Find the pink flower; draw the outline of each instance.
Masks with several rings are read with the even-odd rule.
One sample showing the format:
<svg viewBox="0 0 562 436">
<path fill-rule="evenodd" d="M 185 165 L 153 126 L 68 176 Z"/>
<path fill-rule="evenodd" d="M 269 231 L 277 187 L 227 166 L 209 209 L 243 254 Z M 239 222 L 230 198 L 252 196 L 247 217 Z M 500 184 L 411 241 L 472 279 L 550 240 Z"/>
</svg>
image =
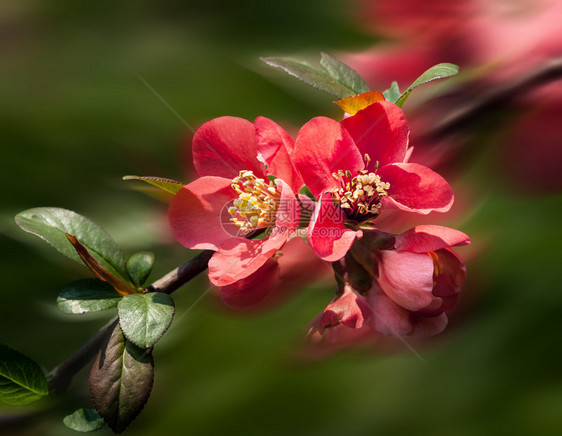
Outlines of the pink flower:
<svg viewBox="0 0 562 436">
<path fill-rule="evenodd" d="M 407 163 L 409 128 L 403 111 L 394 104 L 380 100 L 339 123 L 326 117 L 314 118 L 302 127 L 298 135 L 292 157 L 295 166 L 313 195 L 319 200 L 309 225 L 308 239 L 312 248 L 324 260 L 335 261 L 343 257 L 355 239 L 361 236 L 360 225 L 376 218 L 383 209 L 397 209 L 424 214 L 434 211 L 446 212 L 451 208 L 454 198 L 451 188 L 443 178 L 427 167 L 414 163 Z"/>
<path fill-rule="evenodd" d="M 451 246 L 467 245 L 470 241 L 468 236 L 459 231 L 445 227 L 428 225 L 416 227 L 396 236 L 379 231 L 369 231 L 338 264 L 336 271 L 344 288 L 332 301 L 310 324 L 307 336 L 314 343 L 334 343 L 344 341 L 352 341 L 348 345 L 373 339 L 380 340 L 379 335 L 391 336 L 428 337 L 443 332 L 448 322 L 446 312 L 453 307 L 466 276 L 466 269 L 461 259 L 451 250 Z"/>
<path fill-rule="evenodd" d="M 209 277 L 212 283 L 218 286 L 225 286 L 249 276 L 265 264 L 285 243 L 298 226 L 300 215 L 296 194 L 302 186 L 302 180 L 291 164 L 289 156 L 293 148 L 293 141 L 282 128 L 268 118 L 258 117 L 253 124 L 244 119 L 232 117 L 220 117 L 206 123 L 199 128 L 193 139 L 193 161 L 200 178 L 185 186 L 177 193 L 170 204 L 169 217 L 172 229 L 178 241 L 187 248 L 217 250 L 209 262 Z M 260 229 L 267 230 L 264 239 L 246 239 L 247 234 Z M 278 177 L 273 181 L 268 180 L 270 176 Z"/>
<path fill-rule="evenodd" d="M 466 276 L 466 270 L 463 262 L 450 247 L 469 244 L 470 240 L 467 235 L 459 231 L 442 226 L 422 225 L 396 236 L 393 249 L 377 251 L 376 256 L 378 263 L 378 286 L 369 293 L 369 301 L 373 308 L 380 316 L 374 319 L 373 327 L 378 331 L 385 334 L 397 333 L 403 335 L 429 336 L 441 332 L 447 324 L 446 312 L 453 307 Z"/>
</svg>

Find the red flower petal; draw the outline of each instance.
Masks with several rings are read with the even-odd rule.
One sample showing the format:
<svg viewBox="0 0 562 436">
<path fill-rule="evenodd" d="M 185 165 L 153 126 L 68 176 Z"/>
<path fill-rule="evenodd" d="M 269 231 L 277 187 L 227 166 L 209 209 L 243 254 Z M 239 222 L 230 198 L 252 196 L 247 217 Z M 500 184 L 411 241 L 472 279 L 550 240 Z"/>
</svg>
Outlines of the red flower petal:
<svg viewBox="0 0 562 436">
<path fill-rule="evenodd" d="M 318 202 L 312 218 L 309 225 L 308 234 L 308 240 L 312 248 L 318 256 L 327 261 L 335 261 L 343 258 L 351 246 L 356 237 L 360 237 L 363 232 L 347 229 L 344 224 L 346 217 L 344 212 L 337 206 L 333 204 L 330 194 L 324 194 Z"/>
<path fill-rule="evenodd" d="M 379 169 L 378 173 L 382 181 L 390 183 L 387 197 L 383 197 L 382 203 L 385 208 L 394 208 L 424 214 L 428 214 L 432 211 L 445 212 L 450 209 L 454 201 L 454 196 L 452 190 L 447 182 L 441 176 L 425 166 L 413 163 L 396 164 L 387 165 Z"/>
<path fill-rule="evenodd" d="M 408 251 L 418 253 L 425 253 L 438 250 L 446 247 L 462 245 L 468 245 L 471 239 L 464 233 L 457 230 L 442 226 L 432 225 L 419 225 L 395 237 L 395 248 L 400 251 Z"/>
<path fill-rule="evenodd" d="M 169 212 L 169 220 L 176 239 L 187 248 L 196 249 L 206 249 L 217 250 L 223 242 L 237 236 L 238 228 L 229 222 L 229 216 L 226 207 L 237 195 L 231 186 L 232 180 L 219 177 L 202 177 L 181 188 L 171 201 Z"/>
<path fill-rule="evenodd" d="M 380 259 L 379 266 L 379 283 L 385 294 L 397 304 L 406 309 L 412 311 L 417 311 L 427 307 L 433 303 L 436 299 L 442 301 L 432 295 L 434 265 L 431 257 L 427 254 L 422 254 L 384 250 L 379 252 Z"/>
<path fill-rule="evenodd" d="M 437 316 L 426 316 L 416 312 L 412 312 L 405 309 L 393 302 L 390 298 L 380 291 L 373 289 L 370 294 L 369 301 L 374 314 L 369 325 L 378 332 L 390 336 L 429 337 L 441 333 L 445 328 L 447 324 L 447 316 L 443 313 Z"/>
<path fill-rule="evenodd" d="M 267 165 L 267 174 L 283 179 L 291 188 L 297 194 L 303 186 L 303 182 L 300 176 L 295 169 L 290 159 L 290 155 L 294 149 L 294 145 L 290 136 L 277 124 L 268 118 L 262 117 L 257 117 L 254 124 L 257 138 L 257 149 L 260 156 Z"/>
<path fill-rule="evenodd" d="M 434 276 L 434 285 L 433 294 L 443 300 L 437 309 L 429 312 L 424 309 L 423 313 L 437 314 L 452 309 L 456 302 L 460 291 L 466 279 L 466 268 L 463 262 L 455 252 L 449 248 L 444 248 L 435 252 L 437 258 L 438 267 Z"/>
<path fill-rule="evenodd" d="M 323 329 L 336 326 L 342 324 L 347 327 L 357 329 L 362 327 L 370 320 L 371 314 L 371 310 L 365 298 L 353 290 L 349 285 L 345 285 L 343 294 L 332 301 L 325 309 L 321 318 L 320 324 Z"/>
<path fill-rule="evenodd" d="M 249 276 L 259 269 L 275 252 L 275 250 L 263 254 L 263 244 L 267 240 L 231 239 L 224 242 L 210 260 L 208 269 L 210 282 L 217 286 L 226 286 Z"/>
<path fill-rule="evenodd" d="M 298 226 L 300 218 L 300 205 L 298 200 L 291 188 L 283 179 L 276 179 L 275 182 L 277 188 L 281 195 L 279 205 L 276 214 L 276 226 L 285 228 L 292 233 Z"/>
<path fill-rule="evenodd" d="M 412 321 L 414 328 L 410 335 L 415 337 L 424 338 L 430 337 L 442 333 L 445 329 L 448 323 L 448 319 L 446 313 L 442 313 L 437 316 L 422 316 L 414 314 L 411 315 Z"/>
<path fill-rule="evenodd" d="M 369 294 L 369 302 L 373 310 L 373 314 L 370 325 L 378 332 L 388 336 L 407 336 L 412 332 L 413 328 L 410 321 L 410 312 L 395 303 L 385 294 L 379 290 L 372 289 Z"/>
<path fill-rule="evenodd" d="M 382 166 L 396 162 L 400 163 L 404 162 L 408 145 L 409 127 L 403 111 L 397 105 L 384 101 L 379 101 L 360 111 L 355 115 L 344 119 L 341 123 L 351 136 L 362 155 L 369 154 L 371 161 L 367 168 L 370 172 L 375 170 L 376 161 Z"/>
<path fill-rule="evenodd" d="M 315 117 L 302 127 L 297 137 L 292 158 L 295 166 L 313 195 L 318 198 L 329 189 L 338 185 L 332 175 L 339 170 L 349 170 L 355 175 L 356 171 L 364 167 L 364 162 L 361 154 L 346 130 L 341 127 L 339 123 L 331 119 L 323 117 Z"/>
<path fill-rule="evenodd" d="M 194 165 L 200 176 L 218 176 L 231 179 L 237 176 L 241 170 L 252 170 L 257 177 L 265 178 L 264 165 L 257 158 L 256 134 L 253 123 L 241 118 L 225 116 L 214 119 L 202 125 L 195 134 L 193 140 L 193 155 Z"/>
<path fill-rule="evenodd" d="M 223 302 L 232 307 L 242 309 L 254 306 L 263 301 L 276 286 L 279 274 L 279 266 L 277 260 L 271 258 L 255 272 L 247 277 L 237 281 L 230 285 L 221 288 L 221 298 Z"/>
</svg>

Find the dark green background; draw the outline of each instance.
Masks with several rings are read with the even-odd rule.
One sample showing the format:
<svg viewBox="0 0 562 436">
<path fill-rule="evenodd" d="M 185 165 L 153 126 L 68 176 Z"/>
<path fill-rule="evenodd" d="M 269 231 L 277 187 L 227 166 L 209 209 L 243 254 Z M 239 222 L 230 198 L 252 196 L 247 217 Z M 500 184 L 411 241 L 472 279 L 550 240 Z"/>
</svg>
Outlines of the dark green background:
<svg viewBox="0 0 562 436">
<path fill-rule="evenodd" d="M 357 51 L 372 44 L 357 22 L 352 2 L 287 0 L 282 2 L 208 0 L 204 2 L 72 2 L 11 2 L 0 9 L 3 33 L 2 110 L 2 283 L 0 311 L 0 340 L 37 360 L 48 371 L 94 333 L 110 315 L 77 317 L 61 315 L 53 303 L 59 290 L 69 281 L 88 276 L 88 271 L 58 256 L 55 251 L 13 225 L 15 213 L 39 205 L 72 209 L 102 224 L 129 253 L 150 248 L 157 253 L 155 279 L 192 255 L 170 239 L 166 223 L 166 205 L 134 191 L 120 177 L 127 174 L 159 175 L 189 181 L 186 151 L 191 133 L 139 80 L 138 74 L 148 81 L 187 122 L 195 127 L 216 116 L 233 115 L 253 119 L 260 114 L 297 127 L 316 115 L 340 116 L 329 98 L 259 64 L 258 56 L 287 55 L 314 58 L 317 52 Z M 244 316 L 225 311 L 211 295 L 187 311 L 208 285 L 203 276 L 175 295 L 177 315 L 172 328 L 155 350 L 156 384 L 145 410 L 130 428 L 129 434 L 289 434 L 300 435 L 341 434 L 551 434 L 562 431 L 562 396 L 560 344 L 562 297 L 560 282 L 560 194 L 521 193 L 518 185 L 501 176 L 501 150 L 495 132 L 480 134 L 478 153 L 464 156 L 456 186 L 473 191 L 469 214 L 452 223 L 473 237 L 474 249 L 461 252 L 469 258 L 469 277 L 448 331 L 430 343 L 415 345 L 425 360 L 425 365 L 405 350 L 390 355 L 370 349 L 312 362 L 297 358 L 305 325 L 330 300 L 333 289 L 316 285 L 272 312 Z M 66 396 L 41 402 L 27 409 L 41 413 L 22 428 L 8 430 L 9 434 L 74 435 L 62 425 L 62 417 L 89 403 L 83 370 Z M 0 412 L 17 413 L 23 410 L 0 405 Z"/>
</svg>

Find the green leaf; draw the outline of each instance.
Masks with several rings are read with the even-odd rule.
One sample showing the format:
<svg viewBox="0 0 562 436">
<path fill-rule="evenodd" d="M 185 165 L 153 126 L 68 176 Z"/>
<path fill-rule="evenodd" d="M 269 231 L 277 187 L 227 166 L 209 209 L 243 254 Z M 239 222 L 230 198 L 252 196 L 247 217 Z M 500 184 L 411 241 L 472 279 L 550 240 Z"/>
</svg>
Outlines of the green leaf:
<svg viewBox="0 0 562 436">
<path fill-rule="evenodd" d="M 392 103 L 396 103 L 396 102 L 400 97 L 400 93 L 398 85 L 396 81 L 392 81 L 390 88 L 384 91 L 383 94 L 386 100 Z"/>
<path fill-rule="evenodd" d="M 77 410 L 63 419 L 63 423 L 70 429 L 81 432 L 89 432 L 98 430 L 104 427 L 105 423 L 95 409 L 87 408 L 82 408 Z"/>
<path fill-rule="evenodd" d="M 118 294 L 110 284 L 98 279 L 89 278 L 87 279 L 82 279 L 72 282 L 63 288 L 57 299 L 57 304 L 60 310 L 66 313 L 73 314 L 81 314 L 100 311 L 116 307 L 122 297 Z"/>
<path fill-rule="evenodd" d="M 340 82 L 325 71 L 313 67 L 303 62 L 285 58 L 269 57 L 271 58 L 260 58 L 260 60 L 270 66 L 281 69 L 300 80 L 308 85 L 318 89 L 339 98 L 342 98 L 358 94 L 354 90 Z"/>
<path fill-rule="evenodd" d="M 441 63 L 432 67 L 427 70 L 413 82 L 407 90 L 400 96 L 396 102 L 397 106 L 401 107 L 404 103 L 414 88 L 434 80 L 449 77 L 458 74 L 459 68 L 458 66 L 450 63 Z"/>
<path fill-rule="evenodd" d="M 154 292 L 152 293 L 128 295 L 121 300 L 118 305 L 118 311 L 120 323 L 124 333 L 127 339 L 138 346 L 143 348 L 147 348 L 152 346 L 160 339 L 171 324 L 174 313 L 174 304 L 172 299 L 169 295 L 162 293 Z"/>
<path fill-rule="evenodd" d="M 154 254 L 150 252 L 139 252 L 131 256 L 128 261 L 126 266 L 129 276 L 131 280 L 135 285 L 139 287 L 143 285 L 149 276 L 153 266 L 155 258 Z"/>
<path fill-rule="evenodd" d="M 95 360 L 90 372 L 89 383 L 90 396 L 98 413 L 114 432 L 121 433 L 138 415 L 142 410 L 150 395 L 154 378 L 154 361 L 151 353 L 147 350 L 141 349 L 125 339 L 119 324 L 116 324 L 113 330 L 104 342 Z"/>
<path fill-rule="evenodd" d="M 59 208 L 45 207 L 30 209 L 19 213 L 15 219 L 16 224 L 25 231 L 34 234 L 51 245 L 64 255 L 81 264 L 83 263 L 65 234 L 74 235 L 99 263 L 103 267 L 126 283 L 130 283 L 127 276 L 124 256 L 115 241 L 100 227 L 90 220 L 72 211 Z"/>
<path fill-rule="evenodd" d="M 357 72 L 333 56 L 322 52 L 321 55 L 321 67 L 333 78 L 348 88 L 352 90 L 357 94 L 368 92 L 370 89 L 366 83 Z"/>
<path fill-rule="evenodd" d="M 299 194 L 302 194 L 308 196 L 310 199 L 315 200 L 314 196 L 310 190 L 307 186 L 303 186 L 299 192 Z"/>
<path fill-rule="evenodd" d="M 130 175 L 122 177 L 124 181 L 132 180 L 138 180 L 143 181 L 160 189 L 170 194 L 174 195 L 186 184 L 173 180 L 159 177 L 147 176 L 139 176 Z"/>
<path fill-rule="evenodd" d="M 26 356 L 0 343 L 0 400 L 11 405 L 24 405 L 32 403 L 40 399 L 44 396 L 48 395 L 48 387 L 46 379 L 39 365 Z"/>
</svg>

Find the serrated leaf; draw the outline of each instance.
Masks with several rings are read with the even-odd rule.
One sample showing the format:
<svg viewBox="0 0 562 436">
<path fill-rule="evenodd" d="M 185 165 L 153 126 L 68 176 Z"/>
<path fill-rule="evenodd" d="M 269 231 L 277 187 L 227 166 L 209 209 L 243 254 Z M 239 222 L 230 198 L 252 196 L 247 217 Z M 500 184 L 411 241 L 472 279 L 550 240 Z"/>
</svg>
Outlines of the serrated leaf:
<svg viewBox="0 0 562 436">
<path fill-rule="evenodd" d="M 337 80 L 325 71 L 315 68 L 305 63 L 291 59 L 283 58 L 271 57 L 269 58 L 259 58 L 265 63 L 270 66 L 281 69 L 291 75 L 302 81 L 308 85 L 332 95 L 338 98 L 342 98 L 355 95 L 355 91 Z"/>
<path fill-rule="evenodd" d="M 91 369 L 89 379 L 90 396 L 98 413 L 114 432 L 121 433 L 138 415 L 142 410 L 150 395 L 154 377 L 154 363 L 152 355 L 148 350 L 141 349 L 125 339 L 119 324 L 116 324 L 111 334 L 107 337 L 98 354 Z"/>
<path fill-rule="evenodd" d="M 321 66 L 331 77 L 335 79 L 343 85 L 352 90 L 357 94 L 361 94 L 369 91 L 369 87 L 360 75 L 350 67 L 332 55 L 321 52 Z"/>
<path fill-rule="evenodd" d="M 396 103 L 396 102 L 400 97 L 400 93 L 398 85 L 396 81 L 392 81 L 390 88 L 384 91 L 383 94 L 386 100 L 392 103 Z"/>
<path fill-rule="evenodd" d="M 15 220 L 16 224 L 25 231 L 35 235 L 44 240 L 64 255 L 81 264 L 82 261 L 65 235 L 66 234 L 74 235 L 103 267 L 122 280 L 127 281 L 127 276 L 124 256 L 115 241 L 100 227 L 90 220 L 72 211 L 60 208 L 44 207 L 26 210 L 16 215 Z"/>
<path fill-rule="evenodd" d="M 151 293 L 130 295 L 123 298 L 118 305 L 118 311 L 121 327 L 127 339 L 140 347 L 145 348 L 151 347 L 160 339 L 171 324 L 174 313 L 174 304 L 172 299 L 169 295 L 157 292 Z"/>
<path fill-rule="evenodd" d="M 138 180 L 143 181 L 164 191 L 170 194 L 174 195 L 186 184 L 173 180 L 159 177 L 147 176 L 141 176 L 130 175 L 122 177 L 124 181 L 132 180 Z"/>
<path fill-rule="evenodd" d="M 44 374 L 38 364 L 26 356 L 0 343 L 0 400 L 11 405 L 24 405 L 32 403 L 40 399 L 44 396 L 48 395 L 48 385 Z"/>
<path fill-rule="evenodd" d="M 458 74 L 459 68 L 458 66 L 450 63 L 441 63 L 432 67 L 427 70 L 415 80 L 405 92 L 400 96 L 396 102 L 397 106 L 401 107 L 404 103 L 414 88 L 434 80 L 449 77 Z"/>
<path fill-rule="evenodd" d="M 153 253 L 144 251 L 146 252 L 138 252 L 131 256 L 127 262 L 127 270 L 130 278 L 133 283 L 137 286 L 142 286 L 145 282 L 150 274 L 154 263 L 155 257 Z"/>
<path fill-rule="evenodd" d="M 59 309 L 65 313 L 74 314 L 81 314 L 100 311 L 116 307 L 121 298 L 122 298 L 109 283 L 96 279 L 89 278 L 87 279 L 81 279 L 73 282 L 64 287 L 57 298 L 57 304 Z"/>
<path fill-rule="evenodd" d="M 104 427 L 105 423 L 95 409 L 87 408 L 82 408 L 77 410 L 63 419 L 63 423 L 70 429 L 80 432 L 90 432 L 98 430 Z"/>
</svg>

